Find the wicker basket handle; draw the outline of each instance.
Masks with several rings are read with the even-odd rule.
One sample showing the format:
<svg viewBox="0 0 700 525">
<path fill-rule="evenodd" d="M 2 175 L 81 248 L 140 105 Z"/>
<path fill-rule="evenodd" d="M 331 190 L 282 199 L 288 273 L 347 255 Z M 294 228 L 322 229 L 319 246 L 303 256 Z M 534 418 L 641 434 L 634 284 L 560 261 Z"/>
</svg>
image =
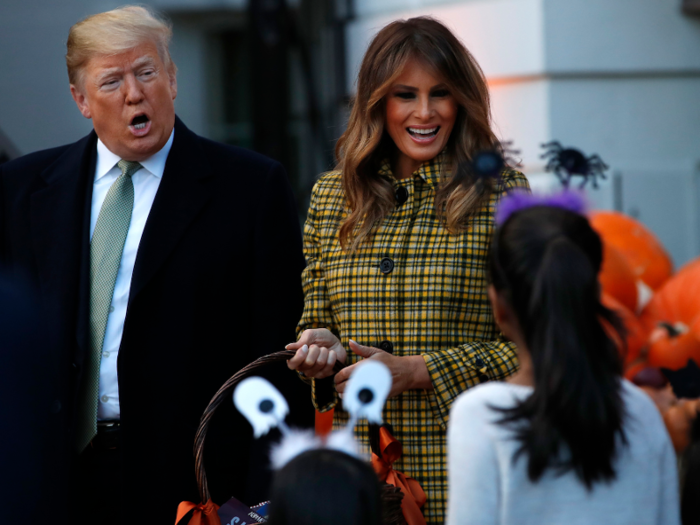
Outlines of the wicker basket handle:
<svg viewBox="0 0 700 525">
<path fill-rule="evenodd" d="M 231 398 L 233 388 L 243 379 L 252 375 L 257 370 L 268 364 L 289 360 L 296 354 L 296 350 L 284 350 L 263 356 L 241 369 L 224 383 L 212 398 L 203 414 L 196 434 L 194 446 L 195 464 L 195 469 L 201 502 L 205 502 L 211 499 L 204 464 L 204 444 L 209 426 L 214 413 L 224 400 Z M 345 365 L 336 361 L 333 372 L 339 372 Z"/>
</svg>

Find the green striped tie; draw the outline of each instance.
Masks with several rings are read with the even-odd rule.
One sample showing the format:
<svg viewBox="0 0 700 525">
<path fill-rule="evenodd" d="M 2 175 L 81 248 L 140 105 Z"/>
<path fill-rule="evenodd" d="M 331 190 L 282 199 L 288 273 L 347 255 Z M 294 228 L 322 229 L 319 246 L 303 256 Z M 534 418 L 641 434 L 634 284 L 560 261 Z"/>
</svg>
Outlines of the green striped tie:
<svg viewBox="0 0 700 525">
<path fill-rule="evenodd" d="M 142 167 L 138 162 L 120 160 L 117 165 L 123 173 L 110 187 L 100 211 L 90 246 L 90 348 L 85 365 L 84 377 L 78 403 L 76 434 L 76 447 L 79 453 L 84 450 L 97 433 L 97 418 L 99 387 L 99 377 L 102 348 L 115 284 L 125 242 L 130 224 L 134 201 L 134 189 L 131 176 Z"/>
</svg>

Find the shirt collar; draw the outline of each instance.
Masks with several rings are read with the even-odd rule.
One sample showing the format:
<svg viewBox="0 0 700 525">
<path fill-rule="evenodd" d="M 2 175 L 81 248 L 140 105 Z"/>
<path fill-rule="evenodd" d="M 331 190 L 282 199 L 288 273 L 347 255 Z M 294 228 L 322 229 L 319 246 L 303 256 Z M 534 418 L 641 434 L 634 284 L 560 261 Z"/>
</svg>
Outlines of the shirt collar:
<svg viewBox="0 0 700 525">
<path fill-rule="evenodd" d="M 414 177 L 417 176 L 433 187 L 437 187 L 440 182 L 441 171 L 443 168 L 448 154 L 444 151 L 432 159 L 423 163 L 413 174 Z M 379 174 L 393 180 L 394 178 L 390 163 L 388 159 L 385 159 L 380 163 Z"/>
<path fill-rule="evenodd" d="M 166 161 L 174 139 L 174 128 L 169 138 L 163 148 L 150 157 L 140 162 L 144 169 L 156 177 L 161 178 L 165 168 Z M 97 146 L 97 159 L 95 175 L 95 182 L 103 177 L 114 168 L 121 158 L 110 151 L 102 141 L 98 137 Z"/>
</svg>

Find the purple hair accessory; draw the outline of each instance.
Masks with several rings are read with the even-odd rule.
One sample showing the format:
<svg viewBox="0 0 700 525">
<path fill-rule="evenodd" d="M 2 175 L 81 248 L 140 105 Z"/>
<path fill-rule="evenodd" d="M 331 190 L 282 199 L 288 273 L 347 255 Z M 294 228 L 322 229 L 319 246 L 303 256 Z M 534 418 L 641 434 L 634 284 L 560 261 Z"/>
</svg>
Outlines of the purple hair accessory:
<svg viewBox="0 0 700 525">
<path fill-rule="evenodd" d="M 566 190 L 549 195 L 540 195 L 532 194 L 524 190 L 516 190 L 509 193 L 501 199 L 496 212 L 496 224 L 500 226 L 505 223 L 510 216 L 519 211 L 536 206 L 548 206 L 555 207 L 571 211 L 580 214 L 584 214 L 586 209 L 586 202 L 582 193 L 570 190 Z"/>
</svg>

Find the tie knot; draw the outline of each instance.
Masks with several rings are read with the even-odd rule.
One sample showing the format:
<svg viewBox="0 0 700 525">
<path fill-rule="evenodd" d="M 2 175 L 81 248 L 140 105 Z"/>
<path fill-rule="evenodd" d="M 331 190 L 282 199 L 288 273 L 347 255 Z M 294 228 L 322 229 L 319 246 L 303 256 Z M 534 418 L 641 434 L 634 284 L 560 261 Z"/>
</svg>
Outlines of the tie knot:
<svg viewBox="0 0 700 525">
<path fill-rule="evenodd" d="M 121 171 L 123 175 L 129 177 L 143 167 L 140 163 L 132 161 L 120 160 L 117 164 Z"/>
</svg>

